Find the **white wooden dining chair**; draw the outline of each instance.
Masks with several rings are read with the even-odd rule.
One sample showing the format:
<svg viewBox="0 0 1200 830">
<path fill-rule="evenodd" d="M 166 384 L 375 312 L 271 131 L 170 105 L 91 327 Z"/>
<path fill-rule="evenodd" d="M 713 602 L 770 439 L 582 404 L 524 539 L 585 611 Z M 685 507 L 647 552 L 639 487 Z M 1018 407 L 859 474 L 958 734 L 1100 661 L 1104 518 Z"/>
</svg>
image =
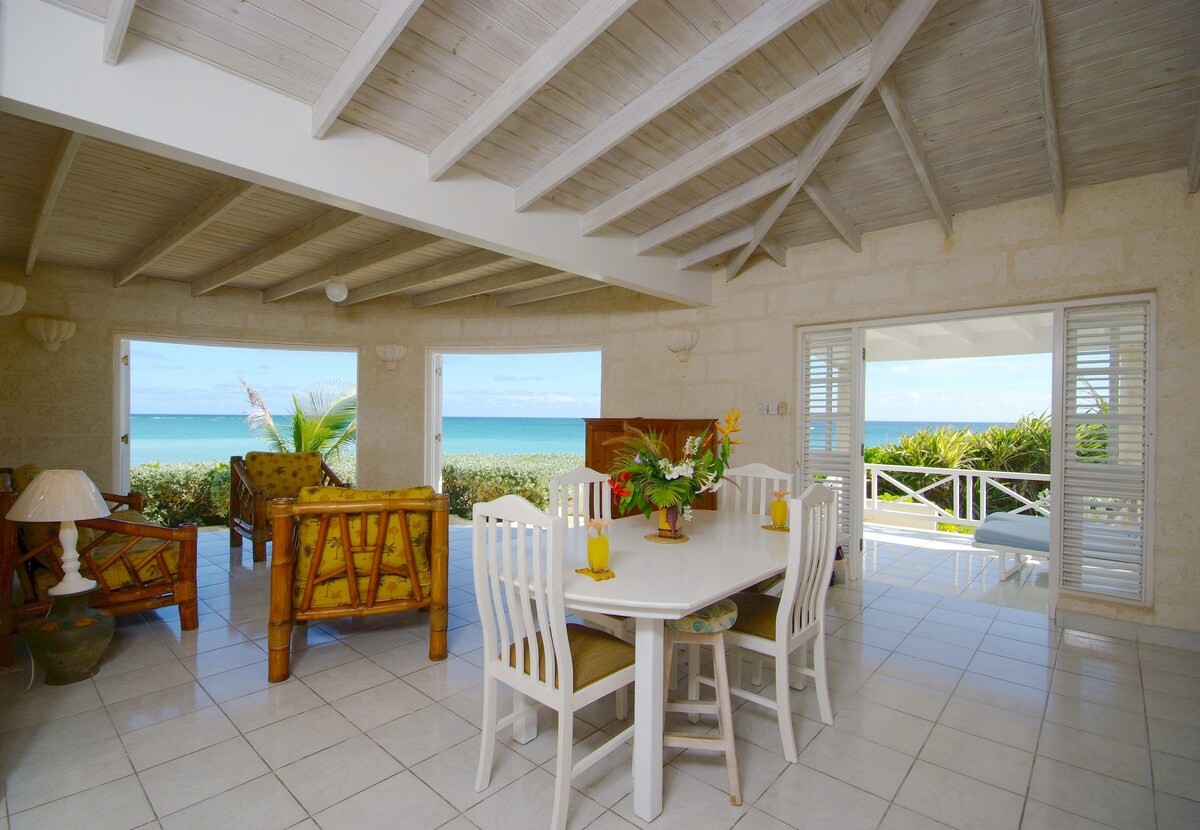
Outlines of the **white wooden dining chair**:
<svg viewBox="0 0 1200 830">
<path fill-rule="evenodd" d="M 473 562 L 475 589 L 484 637 L 484 695 L 481 745 L 475 790 L 481 792 L 489 786 L 497 731 L 512 725 L 516 740 L 530 740 L 533 736 L 528 724 L 536 724 L 535 702 L 558 712 L 556 783 L 550 826 L 554 830 L 565 829 L 571 780 L 632 738 L 632 725 L 586 756 L 572 764 L 574 711 L 634 681 L 634 646 L 603 631 L 567 622 L 563 596 L 563 577 L 565 520 L 542 512 L 520 496 L 510 495 L 473 506 Z M 512 689 L 513 713 L 497 719 L 497 693 L 501 681 Z"/>
<path fill-rule="evenodd" d="M 719 491 L 718 509 L 736 512 L 769 516 L 773 490 L 791 492 L 793 481 L 792 475 L 761 463 L 751 463 L 739 467 L 727 469 L 723 475 L 723 482 Z"/>
<path fill-rule="evenodd" d="M 825 602 L 836 550 L 837 498 L 833 491 L 819 484 L 812 484 L 790 507 L 791 519 L 784 584 L 779 597 L 755 592 L 739 592 L 731 597 L 738 607 L 738 619 L 725 634 L 726 642 L 734 647 L 732 695 L 776 710 L 784 753 L 788 762 L 797 763 L 798 757 L 793 729 L 789 692 L 794 674 L 800 675 L 798 689 L 803 689 L 810 677 L 814 679 L 821 718 L 825 724 L 833 724 L 828 688 L 825 653 Z M 742 649 L 774 659 L 775 695 L 774 700 L 741 688 Z M 797 650 L 804 656 L 801 665 L 793 665 L 789 659 Z M 709 678 L 701 678 L 706 684 L 714 682 Z"/>
<path fill-rule="evenodd" d="M 608 476 L 583 465 L 549 482 L 549 514 L 563 517 L 569 527 L 579 527 L 589 519 L 600 518 L 612 520 L 612 490 Z M 628 618 L 589 612 L 577 612 L 577 616 L 590 626 L 603 630 L 628 642 L 633 642 L 632 621 Z M 569 567 L 582 566 L 586 561 L 586 535 L 581 532 L 568 532 L 565 547 Z M 615 697 L 615 713 L 617 719 L 623 721 L 627 718 L 628 702 L 626 688 L 617 689 Z"/>
</svg>

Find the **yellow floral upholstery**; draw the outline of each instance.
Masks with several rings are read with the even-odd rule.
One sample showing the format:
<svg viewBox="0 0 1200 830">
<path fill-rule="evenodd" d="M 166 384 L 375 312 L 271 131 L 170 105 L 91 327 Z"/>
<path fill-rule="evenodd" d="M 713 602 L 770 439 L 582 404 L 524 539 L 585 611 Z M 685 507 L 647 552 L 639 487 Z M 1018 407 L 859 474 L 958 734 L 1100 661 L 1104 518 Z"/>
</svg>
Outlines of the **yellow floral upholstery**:
<svg viewBox="0 0 1200 830">
<path fill-rule="evenodd" d="M 263 490 L 268 501 L 275 498 L 294 498 L 302 487 L 319 485 L 322 481 L 322 458 L 319 452 L 278 453 L 254 451 L 245 456 L 246 472 L 254 484 Z"/>
<path fill-rule="evenodd" d="M 634 663 L 635 651 L 632 645 L 608 633 L 569 622 L 566 626 L 569 649 L 571 653 L 574 676 L 573 690 L 577 691 L 601 679 Z M 539 659 L 539 680 L 545 681 L 545 655 L 542 635 L 540 631 L 535 636 Z M 530 659 L 529 644 L 527 638 L 524 642 L 525 673 L 529 673 Z M 516 644 L 509 646 L 509 665 L 516 668 Z"/>
<path fill-rule="evenodd" d="M 314 556 L 319 556 L 316 584 L 313 589 L 311 609 L 351 605 L 348 582 L 345 576 L 321 581 L 322 577 L 342 570 L 345 566 L 343 531 L 336 517 L 330 520 L 322 552 L 316 551 L 320 520 L 318 516 L 304 516 L 299 523 L 292 601 L 301 608 Z M 376 602 L 413 597 L 399 515 L 393 514 L 388 516 L 381 563 L 384 569 L 403 570 L 403 574 L 385 573 L 379 577 Z M 432 487 L 424 486 L 391 490 L 361 490 L 325 486 L 301 488 L 297 499 L 298 503 L 350 501 L 395 498 L 428 498 L 435 494 Z M 353 553 L 353 564 L 359 596 L 365 599 L 370 587 L 374 545 L 379 533 L 379 515 L 370 516 L 364 538 L 359 516 L 351 514 L 346 517 L 352 548 L 366 547 Z M 428 513 L 412 512 L 406 516 L 418 581 L 427 597 L 431 587 L 429 556 L 430 519 Z"/>
</svg>

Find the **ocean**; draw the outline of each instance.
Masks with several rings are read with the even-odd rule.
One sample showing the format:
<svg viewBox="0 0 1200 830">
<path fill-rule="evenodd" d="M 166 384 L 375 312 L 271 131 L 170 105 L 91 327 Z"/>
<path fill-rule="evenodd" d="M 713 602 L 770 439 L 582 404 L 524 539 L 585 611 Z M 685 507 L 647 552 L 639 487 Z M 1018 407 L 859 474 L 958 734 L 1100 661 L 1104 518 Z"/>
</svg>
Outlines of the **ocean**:
<svg viewBox="0 0 1200 830">
<path fill-rule="evenodd" d="M 131 416 L 131 464 L 135 466 L 153 461 L 169 463 L 222 460 L 254 450 L 268 450 L 267 445 L 252 435 L 241 415 L 169 415 L 137 414 Z M 512 418 L 448 417 L 443 419 L 443 452 L 447 454 L 474 452 L 505 454 L 563 453 L 584 455 L 584 423 L 579 418 Z M 920 429 L 942 426 L 965 427 L 977 432 L 991 426 L 992 422 L 937 422 L 869 421 L 865 424 L 865 446 L 878 446 Z"/>
</svg>

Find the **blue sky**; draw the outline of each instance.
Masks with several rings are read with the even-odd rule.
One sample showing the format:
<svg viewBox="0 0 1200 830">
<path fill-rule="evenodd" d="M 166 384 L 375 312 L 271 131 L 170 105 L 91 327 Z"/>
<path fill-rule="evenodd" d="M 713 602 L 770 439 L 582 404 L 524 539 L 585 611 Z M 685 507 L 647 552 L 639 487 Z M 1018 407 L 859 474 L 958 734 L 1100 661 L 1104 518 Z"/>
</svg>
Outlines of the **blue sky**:
<svg viewBox="0 0 1200 830">
<path fill-rule="evenodd" d="M 866 374 L 866 420 L 986 422 L 1013 422 L 1025 415 L 1049 412 L 1051 403 L 1052 367 L 1050 353 L 980 358 L 868 363 Z"/>
<path fill-rule="evenodd" d="M 131 410 L 134 414 L 245 414 L 249 408 L 237 378 L 241 376 L 264 396 L 273 412 L 289 411 L 291 395 L 318 381 L 332 379 L 356 382 L 355 353 L 201 346 L 135 340 L 132 347 Z M 905 421 L 1014 421 L 1025 415 L 1050 410 L 1051 357 L 1044 354 L 970 359 L 869 363 L 866 375 L 866 419 Z M 600 415 L 601 354 L 597 352 L 507 354 L 447 354 L 444 358 L 444 415 L 452 417 L 594 417 Z"/>
</svg>

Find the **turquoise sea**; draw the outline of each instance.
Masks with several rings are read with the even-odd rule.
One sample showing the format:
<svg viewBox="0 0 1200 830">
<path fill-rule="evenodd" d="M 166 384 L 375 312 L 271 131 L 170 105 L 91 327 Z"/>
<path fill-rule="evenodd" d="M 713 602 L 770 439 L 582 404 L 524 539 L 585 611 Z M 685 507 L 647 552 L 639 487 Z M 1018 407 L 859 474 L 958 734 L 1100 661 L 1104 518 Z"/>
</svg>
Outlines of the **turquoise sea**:
<svg viewBox="0 0 1200 830">
<path fill-rule="evenodd" d="M 250 433 L 243 415 L 168 415 L 138 414 L 131 416 L 131 462 L 134 466 L 153 461 L 168 463 L 221 460 L 253 450 L 267 450 L 267 446 Z M 564 453 L 584 455 L 584 422 L 577 418 L 514 418 L 448 417 L 443 420 L 443 453 L 480 452 L 502 454 Z M 978 432 L 990 426 L 990 422 L 936 422 L 870 421 L 865 424 L 865 446 L 881 445 L 922 428 L 942 426 L 966 427 Z"/>
</svg>

